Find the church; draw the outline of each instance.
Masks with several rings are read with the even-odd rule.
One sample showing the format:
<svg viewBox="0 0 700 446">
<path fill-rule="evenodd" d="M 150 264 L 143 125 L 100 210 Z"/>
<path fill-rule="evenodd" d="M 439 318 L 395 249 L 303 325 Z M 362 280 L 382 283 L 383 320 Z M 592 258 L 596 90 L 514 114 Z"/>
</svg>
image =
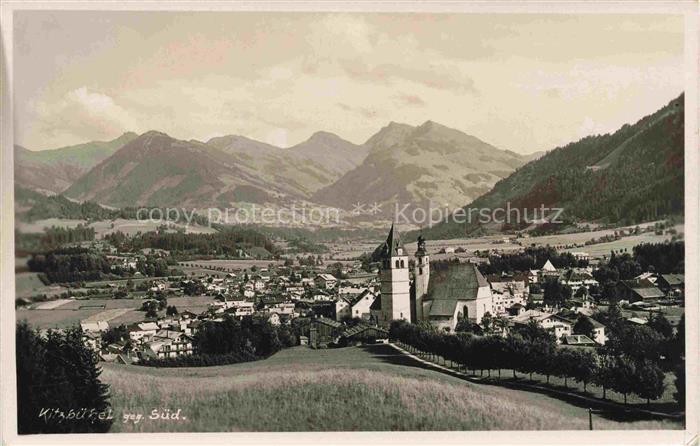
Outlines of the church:
<svg viewBox="0 0 700 446">
<path fill-rule="evenodd" d="M 410 276 L 409 258 L 400 240 L 398 231 L 392 223 L 387 239 L 380 247 L 378 252 L 380 260 L 380 285 L 381 295 L 372 308 L 372 312 L 379 324 L 386 326 L 393 320 L 404 320 L 416 323 L 425 321 L 440 329 L 452 332 L 462 318 L 478 324 L 486 313 L 493 314 L 493 300 L 489 284 L 473 263 L 436 263 L 432 272 L 425 241 L 422 235 L 418 238 L 417 250 L 414 255 L 413 281 Z"/>
</svg>

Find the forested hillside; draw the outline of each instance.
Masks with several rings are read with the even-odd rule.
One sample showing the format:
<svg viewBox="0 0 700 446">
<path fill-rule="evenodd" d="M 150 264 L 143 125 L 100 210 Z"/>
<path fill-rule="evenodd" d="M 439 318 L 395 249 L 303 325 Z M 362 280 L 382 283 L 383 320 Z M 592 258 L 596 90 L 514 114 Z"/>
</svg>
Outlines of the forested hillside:
<svg viewBox="0 0 700 446">
<path fill-rule="evenodd" d="M 497 183 L 492 190 L 467 205 L 464 209 L 476 209 L 505 207 L 508 202 L 513 209 L 538 209 L 542 206 L 563 208 L 562 218 L 572 221 L 599 221 L 609 223 L 632 224 L 684 212 L 684 96 L 681 95 L 663 108 L 632 125 L 626 125 L 611 134 L 592 136 L 556 149 L 516 170 L 513 174 Z M 444 223 L 423 230 L 428 237 L 437 238 L 459 237 L 477 230 L 480 224 L 473 219 L 471 223 Z M 526 227 L 528 222 L 510 227 Z"/>
</svg>

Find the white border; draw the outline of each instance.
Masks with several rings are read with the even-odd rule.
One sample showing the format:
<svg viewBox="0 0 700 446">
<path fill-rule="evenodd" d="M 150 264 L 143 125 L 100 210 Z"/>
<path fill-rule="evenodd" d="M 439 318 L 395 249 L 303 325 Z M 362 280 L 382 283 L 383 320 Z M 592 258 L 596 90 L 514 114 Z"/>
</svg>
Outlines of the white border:
<svg viewBox="0 0 700 446">
<path fill-rule="evenodd" d="M 36 444 L 193 444 L 305 444 L 317 442 L 335 444 L 576 444 L 697 444 L 698 420 L 698 311 L 698 242 L 700 191 L 698 184 L 700 157 L 698 151 L 698 18 L 699 4 L 692 1 L 543 2 L 485 1 L 466 2 L 356 1 L 296 1 L 237 2 L 185 1 L 175 2 L 135 1 L 53 2 L 7 1 L 0 4 L 0 29 L 2 33 L 2 79 L 0 149 L 0 216 L 0 313 L 1 323 L 0 375 L 2 403 L 1 420 L 3 444 L 21 445 Z M 16 10 L 37 10 L 186 11 L 307 11 L 501 13 L 649 13 L 683 14 L 686 18 L 685 77 L 685 157 L 686 320 L 687 412 L 685 431 L 544 431 L 437 432 L 247 433 L 44 435 L 16 436 L 16 421 L 14 327 L 14 241 L 12 87 L 13 83 L 12 60 L 12 13 Z"/>
</svg>

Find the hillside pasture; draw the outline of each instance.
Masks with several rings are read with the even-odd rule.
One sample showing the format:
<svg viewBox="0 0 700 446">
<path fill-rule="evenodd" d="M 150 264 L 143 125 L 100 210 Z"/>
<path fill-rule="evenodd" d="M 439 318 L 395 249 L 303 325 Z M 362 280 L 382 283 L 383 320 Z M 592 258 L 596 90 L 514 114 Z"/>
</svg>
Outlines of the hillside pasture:
<svg viewBox="0 0 700 446">
<path fill-rule="evenodd" d="M 265 360 L 250 363 L 202 368 L 155 368 L 105 363 L 101 379 L 111 387 L 111 400 L 117 417 L 111 432 L 325 431 L 444 430 L 532 430 L 588 429 L 588 410 L 544 394 L 473 383 L 426 368 L 418 362 L 386 345 L 378 345 L 364 348 L 356 347 L 326 350 L 312 350 L 305 347 L 286 349 Z M 680 429 L 680 424 L 667 421 L 636 421 L 620 422 L 594 415 L 595 429 Z M 120 413 L 142 413 L 147 416 L 153 408 L 182 409 L 180 421 L 144 420 L 138 424 L 121 422 Z"/>
</svg>

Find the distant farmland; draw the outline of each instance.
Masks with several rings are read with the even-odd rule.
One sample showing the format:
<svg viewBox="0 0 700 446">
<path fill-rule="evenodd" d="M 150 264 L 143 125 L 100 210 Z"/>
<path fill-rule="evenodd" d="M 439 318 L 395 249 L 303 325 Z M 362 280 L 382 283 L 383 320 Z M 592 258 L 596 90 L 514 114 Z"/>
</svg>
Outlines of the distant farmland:
<svg viewBox="0 0 700 446">
<path fill-rule="evenodd" d="M 16 321 L 26 320 L 32 326 L 39 329 L 52 328 L 64 328 L 79 324 L 81 320 L 107 320 L 111 326 L 122 324 L 126 324 L 143 320 L 145 316 L 144 312 L 139 310 L 144 299 L 75 299 L 53 308 L 49 304 L 48 309 L 32 309 L 20 308 L 16 309 Z M 208 304 L 214 301 L 213 297 L 207 296 L 181 296 L 168 298 L 168 305 L 175 305 L 179 311 L 189 310 L 193 312 L 200 313 L 208 308 Z M 48 308 L 43 304 L 39 304 L 37 308 Z"/>
</svg>

